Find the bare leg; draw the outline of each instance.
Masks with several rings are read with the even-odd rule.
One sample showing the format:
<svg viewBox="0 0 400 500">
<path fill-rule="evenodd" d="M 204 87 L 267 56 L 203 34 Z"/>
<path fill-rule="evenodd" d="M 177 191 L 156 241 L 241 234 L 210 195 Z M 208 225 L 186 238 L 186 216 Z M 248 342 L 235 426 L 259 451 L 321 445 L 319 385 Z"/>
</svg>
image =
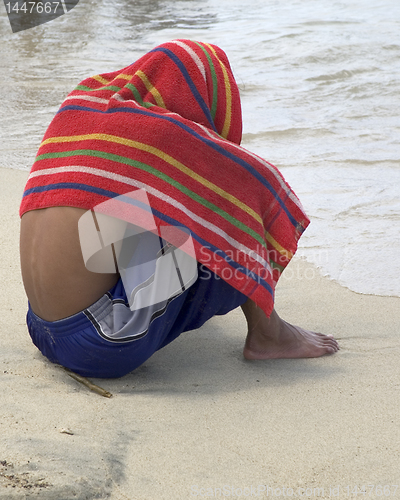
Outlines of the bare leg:
<svg viewBox="0 0 400 500">
<path fill-rule="evenodd" d="M 327 354 L 334 354 L 339 348 L 338 344 L 334 337 L 308 331 L 303 329 L 289 324 L 281 319 L 274 309 L 269 319 L 265 314 L 254 302 L 248 299 L 242 307 L 248 323 L 248 332 L 243 352 L 246 359 L 253 360 L 271 359 L 278 358 L 299 358 L 318 357 Z"/>
</svg>

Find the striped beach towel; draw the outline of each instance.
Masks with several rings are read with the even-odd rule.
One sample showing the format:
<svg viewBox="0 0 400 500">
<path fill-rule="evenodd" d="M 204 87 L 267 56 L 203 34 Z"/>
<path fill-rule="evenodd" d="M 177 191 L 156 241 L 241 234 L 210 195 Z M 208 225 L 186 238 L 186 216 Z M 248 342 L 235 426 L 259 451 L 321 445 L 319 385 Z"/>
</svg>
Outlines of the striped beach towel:
<svg viewBox="0 0 400 500">
<path fill-rule="evenodd" d="M 87 78 L 68 95 L 48 128 L 32 168 L 22 200 L 20 215 L 31 210 L 56 206 L 78 207 L 89 210 L 101 203 L 137 189 L 145 189 L 157 226 L 182 225 L 189 230 L 194 242 L 197 260 L 254 301 L 269 315 L 273 308 L 275 287 L 280 275 L 296 251 L 298 240 L 309 222 L 298 199 L 276 167 L 240 146 L 242 127 L 239 92 L 225 53 L 218 46 L 186 40 L 175 40 L 159 46 L 123 70 Z"/>
</svg>

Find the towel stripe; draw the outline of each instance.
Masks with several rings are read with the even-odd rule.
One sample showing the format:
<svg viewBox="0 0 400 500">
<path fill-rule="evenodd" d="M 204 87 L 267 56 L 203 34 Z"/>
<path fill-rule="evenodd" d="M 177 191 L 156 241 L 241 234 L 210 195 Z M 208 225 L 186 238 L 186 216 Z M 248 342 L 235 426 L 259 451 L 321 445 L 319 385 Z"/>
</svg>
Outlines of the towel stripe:
<svg viewBox="0 0 400 500">
<path fill-rule="evenodd" d="M 232 104 L 231 91 L 228 74 L 226 68 L 222 62 L 218 57 L 218 61 L 222 70 L 224 78 L 225 89 L 226 97 L 226 114 L 222 131 L 222 137 L 228 137 L 231 123 L 232 111 Z M 208 44 L 206 44 L 210 49 L 217 58 L 216 53 L 212 46 Z"/>
<path fill-rule="evenodd" d="M 154 50 L 151 52 L 161 51 L 170 57 L 170 59 L 174 61 L 187 83 L 194 97 L 198 103 L 207 119 L 212 129 L 216 131 L 215 125 L 209 109 L 205 103 L 190 76 L 186 68 L 182 62 L 172 51 L 168 49 L 159 48 Z"/>
<path fill-rule="evenodd" d="M 146 75 L 141 71 L 137 71 L 135 74 L 141 79 L 144 84 L 146 88 L 153 96 L 158 106 L 162 107 L 162 108 L 166 109 L 166 107 L 161 95 L 157 88 L 153 86 Z"/>
<path fill-rule="evenodd" d="M 209 64 L 209 68 L 211 72 L 213 89 L 213 98 L 211 108 L 211 115 L 214 121 L 216 114 L 217 107 L 218 91 L 218 83 L 217 76 L 216 74 L 214 65 L 210 56 L 207 50 L 202 45 L 197 42 L 195 43 L 199 46 L 206 56 Z"/>
<path fill-rule="evenodd" d="M 79 136 L 63 136 L 50 138 L 42 142 L 41 147 L 47 144 L 53 144 L 67 142 L 77 142 L 93 140 L 101 140 L 121 144 L 147 152 L 165 161 L 199 182 L 224 198 L 237 206 L 256 220 L 259 224 L 263 223 L 262 218 L 253 210 L 247 205 L 206 179 L 166 153 L 150 145 L 127 139 L 122 137 L 105 134 L 87 134 Z"/>
<path fill-rule="evenodd" d="M 287 208 L 285 203 L 280 197 L 271 184 L 251 165 L 247 161 L 240 157 L 235 155 L 221 146 L 215 141 L 206 138 L 180 121 L 169 116 L 159 115 L 156 119 L 169 121 L 183 129 L 203 142 L 222 155 L 242 166 L 269 190 L 285 212 L 292 224 L 296 227 L 299 225 L 297 220 L 293 216 Z M 78 106 L 66 106 L 60 109 L 58 113 L 64 112 L 70 110 L 78 110 L 99 113 L 130 113 L 143 114 L 149 116 L 154 116 L 143 109 L 122 108 L 110 109 L 103 111 L 91 108 Z"/>
</svg>

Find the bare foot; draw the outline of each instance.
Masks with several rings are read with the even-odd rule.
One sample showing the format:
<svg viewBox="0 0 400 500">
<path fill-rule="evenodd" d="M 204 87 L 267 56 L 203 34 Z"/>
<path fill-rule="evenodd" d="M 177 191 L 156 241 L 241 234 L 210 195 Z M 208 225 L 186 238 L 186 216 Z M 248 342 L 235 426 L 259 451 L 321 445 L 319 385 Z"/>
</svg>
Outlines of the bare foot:
<svg viewBox="0 0 400 500">
<path fill-rule="evenodd" d="M 305 330 L 299 327 L 291 325 L 281 319 L 274 310 L 269 319 L 265 314 L 254 302 L 249 299 L 242 307 L 248 323 L 248 332 L 243 353 L 245 358 L 249 360 L 257 360 L 283 358 L 302 358 L 317 357 L 337 352 L 339 348 L 337 341 L 331 336 L 326 335 Z"/>
</svg>

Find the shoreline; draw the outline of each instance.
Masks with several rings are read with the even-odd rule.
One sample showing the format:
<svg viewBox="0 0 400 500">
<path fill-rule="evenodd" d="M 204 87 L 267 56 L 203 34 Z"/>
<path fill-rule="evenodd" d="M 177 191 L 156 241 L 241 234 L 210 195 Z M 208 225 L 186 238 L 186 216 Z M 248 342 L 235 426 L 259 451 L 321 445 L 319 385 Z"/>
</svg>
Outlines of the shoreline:
<svg viewBox="0 0 400 500">
<path fill-rule="evenodd" d="M 300 247 L 295 256 L 296 260 L 301 259 L 317 269 L 320 275 L 344 288 L 361 295 L 381 297 L 400 297 L 399 295 L 382 292 L 374 293 L 376 292 L 365 292 L 361 290 L 357 290 L 357 285 L 354 285 L 355 277 L 347 281 L 333 276 L 331 272 L 327 269 L 330 267 L 322 262 L 328 262 L 330 252 L 334 254 L 334 248 L 327 248 L 319 247 L 308 249 L 306 247 L 302 247 L 302 239 L 300 239 Z M 1 170 L 9 171 L 7 170 L 22 172 L 22 174 L 17 174 L 22 176 L 25 174 L 27 178 L 30 171 L 20 168 L 22 169 L 4 167 L 0 167 Z M 283 276 L 292 273 L 290 268 L 283 273 Z M 332 258 L 336 261 L 336 256 Z M 4 172 L 2 176 L 6 175 Z"/>
<path fill-rule="evenodd" d="M 378 486 L 389 486 L 392 499 L 395 484 L 400 486 L 398 443 L 400 439 L 399 409 L 400 298 L 355 293 L 320 274 L 317 268 L 300 258 L 295 258 L 280 279 L 276 296 L 277 311 L 287 321 L 315 330 L 333 334 L 339 341 L 341 350 L 335 355 L 312 359 L 248 362 L 242 356 L 245 333 L 245 319 L 238 309 L 222 317 L 215 317 L 198 330 L 184 334 L 135 371 L 121 379 L 93 381 L 114 395 L 108 399 L 90 391 L 43 357 L 31 342 L 24 322 L 27 304 L 19 269 L 19 223 L 18 208 L 28 171 L 0 168 L 0 222 L 2 238 L 0 272 L 2 286 L 0 330 L 0 388 L 2 396 L 2 418 L 0 422 L 0 499 L 39 498 L 45 500 L 107 498 L 113 500 L 162 500 L 210 497 L 226 485 L 244 493 L 246 488 L 271 487 L 276 497 L 279 489 L 292 489 L 298 495 L 319 488 L 318 498 L 356 498 L 355 486 L 360 497 L 362 485 L 375 485 L 371 499 L 379 496 Z M 260 488 L 258 497 L 267 499 L 267 491 Z"/>
</svg>

